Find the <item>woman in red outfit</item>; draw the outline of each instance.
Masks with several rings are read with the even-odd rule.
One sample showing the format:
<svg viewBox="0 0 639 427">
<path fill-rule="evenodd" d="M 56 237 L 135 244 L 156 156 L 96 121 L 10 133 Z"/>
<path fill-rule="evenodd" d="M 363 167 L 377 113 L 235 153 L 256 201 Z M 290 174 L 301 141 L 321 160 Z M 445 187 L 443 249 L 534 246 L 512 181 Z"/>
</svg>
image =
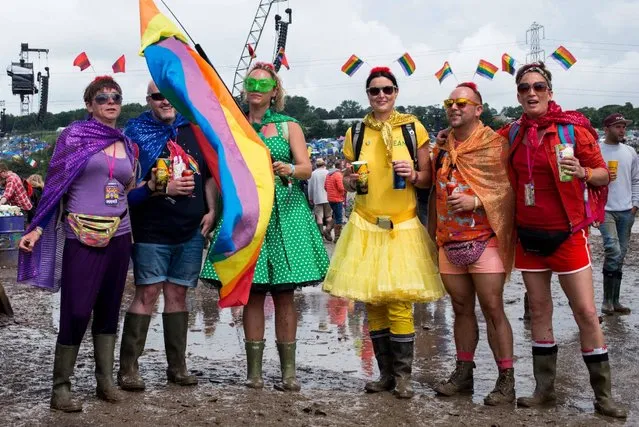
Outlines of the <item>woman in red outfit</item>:
<svg viewBox="0 0 639 427">
<path fill-rule="evenodd" d="M 516 223 L 518 238 L 514 266 L 522 272 L 530 303 L 533 346 L 533 365 L 536 387 L 533 396 L 518 398 L 518 406 L 529 407 L 555 402 L 554 382 L 556 370 L 557 350 L 552 327 L 553 300 L 550 287 L 552 273 L 558 274 L 561 286 L 568 299 L 579 329 L 583 357 L 589 371 L 591 384 L 596 398 L 594 405 L 597 412 L 611 417 L 624 418 L 627 412 L 612 400 L 610 370 L 607 350 L 595 307 L 588 233 L 588 226 L 594 222 L 597 202 L 604 199 L 609 176 L 597 142 L 597 134 L 586 117 L 575 111 L 563 111 L 553 100 L 551 74 L 542 62 L 525 65 L 519 69 L 516 76 L 518 102 L 523 106 L 523 115 L 518 121 L 501 130 L 501 134 L 509 138 L 511 145 L 508 161 L 509 177 L 516 194 Z"/>
</svg>

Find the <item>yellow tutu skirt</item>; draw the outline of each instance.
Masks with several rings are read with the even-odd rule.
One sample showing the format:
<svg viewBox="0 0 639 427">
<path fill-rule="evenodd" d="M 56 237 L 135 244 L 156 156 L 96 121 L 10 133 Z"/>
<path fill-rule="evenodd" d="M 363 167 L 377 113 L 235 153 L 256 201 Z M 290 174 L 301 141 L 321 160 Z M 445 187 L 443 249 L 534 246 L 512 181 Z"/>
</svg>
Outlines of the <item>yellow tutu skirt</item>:
<svg viewBox="0 0 639 427">
<path fill-rule="evenodd" d="M 444 296 L 445 292 L 436 263 L 437 249 L 417 217 L 394 225 L 394 230 L 385 230 L 365 220 L 355 212 L 353 212 L 336 245 L 328 272 L 323 285 L 323 290 L 333 295 L 373 304 L 380 304 L 399 301 L 412 302 L 427 302 L 439 299 Z"/>
</svg>

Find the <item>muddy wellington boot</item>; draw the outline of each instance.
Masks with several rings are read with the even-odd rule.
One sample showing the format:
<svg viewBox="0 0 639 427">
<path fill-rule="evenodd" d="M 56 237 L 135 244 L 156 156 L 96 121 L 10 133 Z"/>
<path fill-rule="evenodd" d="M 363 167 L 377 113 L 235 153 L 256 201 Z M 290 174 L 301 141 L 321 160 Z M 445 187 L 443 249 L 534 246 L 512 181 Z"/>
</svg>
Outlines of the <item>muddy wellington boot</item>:
<svg viewBox="0 0 639 427">
<path fill-rule="evenodd" d="M 391 336 L 392 367 L 395 380 L 395 388 L 393 392 L 396 397 L 402 399 L 409 399 L 413 397 L 414 393 L 412 385 L 412 368 L 414 349 L 414 335 L 409 338 L 404 337 Z M 400 339 L 403 341 L 396 341 Z"/>
<path fill-rule="evenodd" d="M 556 375 L 557 353 L 556 350 L 553 354 L 533 355 L 533 371 L 536 382 L 535 390 L 532 396 L 526 397 L 520 397 L 517 401 L 517 406 L 530 408 L 545 405 L 551 405 L 556 403 L 556 395 L 554 386 Z"/>
<path fill-rule="evenodd" d="M 53 385 L 50 405 L 51 409 L 59 410 L 65 412 L 82 412 L 82 406 L 81 402 L 72 399 L 70 377 L 73 373 L 76 360 L 79 349 L 79 346 L 68 346 L 60 344 L 56 344 L 53 374 Z"/>
<path fill-rule="evenodd" d="M 496 406 L 504 404 L 509 404 L 514 402 L 516 397 L 515 392 L 514 368 L 511 368 L 500 371 L 495 387 L 491 393 L 484 398 L 484 404 L 490 406 Z"/>
<path fill-rule="evenodd" d="M 433 387 L 436 392 L 441 395 L 450 397 L 460 393 L 472 393 L 474 388 L 473 370 L 476 366 L 474 362 L 466 362 L 457 360 L 456 364 L 456 368 L 451 375 L 448 380 L 442 382 Z"/>
<path fill-rule="evenodd" d="M 612 400 L 610 366 L 607 360 L 606 361 L 586 363 L 590 376 L 590 382 L 594 392 L 596 399 L 594 403 L 595 411 L 601 415 L 617 418 L 627 418 L 627 410 L 616 403 Z"/>
<path fill-rule="evenodd" d="M 264 385 L 262 374 L 263 353 L 265 345 L 265 340 L 253 341 L 245 340 L 245 347 L 247 359 L 247 380 L 245 384 L 247 387 L 255 389 L 262 389 Z"/>
<path fill-rule="evenodd" d="M 614 312 L 623 315 L 627 315 L 631 313 L 631 309 L 622 305 L 619 301 L 620 295 L 620 290 L 622 279 L 622 271 L 616 271 L 615 276 L 614 285 L 612 289 L 612 301 Z"/>
<path fill-rule="evenodd" d="M 283 343 L 277 342 L 277 349 L 279 353 L 282 377 L 281 383 L 274 386 L 276 390 L 285 391 L 300 391 L 301 387 L 296 378 L 296 342 Z"/>
<path fill-rule="evenodd" d="M 138 360 L 144 349 L 151 316 L 138 314 L 127 312 L 125 316 L 120 351 L 120 366 L 117 375 L 117 382 L 121 389 L 128 391 L 143 391 L 145 388 L 145 382 L 139 374 Z"/>
<path fill-rule="evenodd" d="M 613 289 L 615 285 L 615 272 L 611 272 L 603 269 L 603 300 L 602 304 L 601 309 L 602 314 L 610 315 L 614 314 L 613 297 Z"/>
<path fill-rule="evenodd" d="M 342 229 L 343 226 L 340 224 L 336 224 L 334 227 L 334 242 L 336 243 L 341 235 Z"/>
<path fill-rule="evenodd" d="M 186 366 L 185 358 L 188 326 L 188 312 L 175 312 L 173 313 L 163 313 L 163 329 L 166 355 L 168 364 L 167 373 L 168 382 L 183 386 L 191 386 L 199 384 L 197 378 L 193 375 L 189 375 Z"/>
<path fill-rule="evenodd" d="M 389 328 L 381 331 L 372 331 L 370 335 L 373 346 L 375 357 L 377 361 L 380 373 L 379 378 L 375 381 L 370 381 L 365 384 L 365 390 L 370 393 L 374 393 L 393 390 L 395 387 L 395 379 L 393 375 L 393 358 L 391 350 L 390 332 Z"/>
<path fill-rule="evenodd" d="M 109 335 L 104 334 L 93 335 L 94 348 L 95 374 L 97 383 L 96 390 L 96 395 L 102 400 L 113 403 L 118 402 L 123 400 L 123 396 L 117 389 L 113 381 L 113 375 L 114 353 L 116 337 L 113 333 Z"/>
</svg>

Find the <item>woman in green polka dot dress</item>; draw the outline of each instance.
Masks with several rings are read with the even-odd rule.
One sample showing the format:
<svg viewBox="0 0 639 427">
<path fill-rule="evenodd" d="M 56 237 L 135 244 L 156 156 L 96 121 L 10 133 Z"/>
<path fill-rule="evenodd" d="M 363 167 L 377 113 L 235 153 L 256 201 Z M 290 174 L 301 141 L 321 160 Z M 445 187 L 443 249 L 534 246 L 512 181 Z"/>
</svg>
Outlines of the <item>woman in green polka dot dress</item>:
<svg viewBox="0 0 639 427">
<path fill-rule="evenodd" d="M 294 303 L 294 288 L 318 284 L 323 281 L 329 264 L 329 260 L 320 235 L 298 181 L 310 178 L 311 168 L 303 132 L 296 120 L 273 111 L 281 111 L 284 106 L 284 93 L 281 82 L 272 65 L 267 63 L 257 63 L 250 71 L 244 83 L 246 99 L 249 106 L 248 118 L 271 151 L 275 176 L 275 195 L 273 208 L 264 243 L 258 259 L 249 300 L 243 311 L 243 324 L 247 357 L 247 386 L 253 388 L 263 388 L 262 359 L 264 344 L 264 303 L 267 292 L 272 295 L 275 307 L 275 328 L 282 373 L 282 382 L 274 387 L 284 391 L 299 391 L 300 386 L 296 379 L 295 366 L 297 315 Z M 208 255 L 201 276 L 204 281 L 219 286 L 219 281 Z M 292 185 L 283 184 L 281 177 L 286 177 Z"/>
</svg>

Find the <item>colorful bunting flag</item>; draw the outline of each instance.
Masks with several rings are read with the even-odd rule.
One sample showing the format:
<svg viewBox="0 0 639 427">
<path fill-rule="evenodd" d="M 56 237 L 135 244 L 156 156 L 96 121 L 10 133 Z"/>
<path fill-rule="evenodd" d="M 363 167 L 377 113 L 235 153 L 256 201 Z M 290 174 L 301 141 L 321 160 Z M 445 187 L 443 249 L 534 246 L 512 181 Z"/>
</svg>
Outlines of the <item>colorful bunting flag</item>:
<svg viewBox="0 0 639 427">
<path fill-rule="evenodd" d="M 124 54 L 119 58 L 118 58 L 114 64 L 112 66 L 113 73 L 124 73 L 125 71 L 125 65 L 126 59 L 125 61 L 125 56 Z"/>
<path fill-rule="evenodd" d="M 512 75 L 514 75 L 516 71 L 516 63 L 515 59 L 505 52 L 502 56 L 502 71 L 506 72 Z"/>
<path fill-rule="evenodd" d="M 550 56 L 554 59 L 566 70 L 572 67 L 577 61 L 577 59 L 563 46 L 559 46 Z"/>
<path fill-rule="evenodd" d="M 440 70 L 438 70 L 435 74 L 435 76 L 438 80 L 440 84 L 449 76 L 453 74 L 452 70 L 448 62 L 449 61 L 446 61 Z"/>
<path fill-rule="evenodd" d="M 364 61 L 354 54 L 344 63 L 345 64 L 341 67 L 341 71 L 351 77 L 360 69 L 364 62 Z"/>
<path fill-rule="evenodd" d="M 141 53 L 146 59 L 150 73 L 159 90 L 188 120 L 198 125 L 196 139 L 221 195 L 221 218 L 217 237 L 210 250 L 209 257 L 221 282 L 219 305 L 223 307 L 242 305 L 247 303 L 257 261 L 272 211 L 274 192 L 274 178 L 269 151 L 242 112 L 214 68 L 188 44 L 185 37 L 170 20 L 160 13 L 153 0 L 139 0 L 141 20 Z"/>
<path fill-rule="evenodd" d="M 251 44 L 249 42 L 247 45 L 247 49 L 249 54 L 252 60 L 256 58 L 255 50 Z"/>
<path fill-rule="evenodd" d="M 85 52 L 81 52 L 74 60 L 73 62 L 73 66 L 78 66 L 80 69 L 80 71 L 83 71 L 91 66 L 91 64 L 86 53 Z"/>
<path fill-rule="evenodd" d="M 485 60 L 481 59 L 478 65 L 475 73 L 490 80 L 492 80 L 498 70 L 498 67 L 491 63 Z"/>
<path fill-rule="evenodd" d="M 280 48 L 278 52 L 277 58 L 284 67 L 286 67 L 287 70 L 290 70 L 290 66 L 289 66 L 287 58 L 285 54 L 285 50 L 284 47 L 280 47 Z"/>
<path fill-rule="evenodd" d="M 397 60 L 407 76 L 409 76 L 413 74 L 416 68 L 415 62 L 409 54 L 410 53 L 406 53 L 403 55 Z"/>
</svg>

